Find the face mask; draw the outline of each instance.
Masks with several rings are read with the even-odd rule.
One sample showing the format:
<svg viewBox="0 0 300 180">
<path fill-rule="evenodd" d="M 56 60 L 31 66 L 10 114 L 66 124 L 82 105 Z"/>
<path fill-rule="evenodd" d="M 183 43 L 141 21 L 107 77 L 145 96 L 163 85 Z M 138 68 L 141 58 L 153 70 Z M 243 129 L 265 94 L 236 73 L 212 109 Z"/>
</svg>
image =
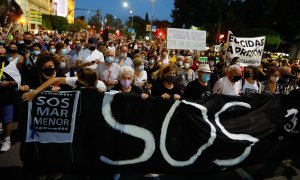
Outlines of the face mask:
<svg viewBox="0 0 300 180">
<path fill-rule="evenodd" d="M 129 88 L 131 84 L 131 80 L 120 80 L 120 83 L 122 86 L 123 87 L 126 89 L 128 89 Z"/>
<path fill-rule="evenodd" d="M 52 76 L 55 70 L 53 69 L 55 68 L 43 68 L 42 71 L 42 73 L 46 75 L 47 76 Z"/>
<path fill-rule="evenodd" d="M 40 53 L 40 51 L 36 50 L 35 49 L 32 53 L 34 54 L 32 55 L 38 56 Z"/>
<path fill-rule="evenodd" d="M 162 52 L 162 55 L 167 55 L 167 52 Z"/>
<path fill-rule="evenodd" d="M 67 55 L 67 48 L 66 50 L 65 48 L 61 50 L 61 55 L 64 55 L 62 56 Z"/>
<path fill-rule="evenodd" d="M 178 66 L 182 66 L 183 64 L 183 62 L 181 61 L 179 61 L 177 62 Z"/>
<path fill-rule="evenodd" d="M 279 77 L 272 77 L 269 79 L 275 83 L 279 80 Z"/>
<path fill-rule="evenodd" d="M 85 47 L 83 46 L 81 46 L 81 49 L 85 49 Z"/>
<path fill-rule="evenodd" d="M 69 41 L 69 45 L 72 45 L 74 43 L 70 42 Z"/>
<path fill-rule="evenodd" d="M 90 51 L 94 51 L 96 48 L 97 47 L 91 46 L 89 48 Z"/>
<path fill-rule="evenodd" d="M 18 41 L 18 44 L 24 44 L 24 41 Z"/>
<path fill-rule="evenodd" d="M 38 43 L 40 42 L 36 39 L 34 39 L 34 43 Z"/>
<path fill-rule="evenodd" d="M 244 78 L 248 78 L 253 77 L 253 73 L 245 72 L 244 73 Z"/>
<path fill-rule="evenodd" d="M 105 61 L 108 63 L 113 63 L 114 61 L 114 57 L 108 56 L 105 58 Z"/>
<path fill-rule="evenodd" d="M 175 55 L 175 52 L 170 53 L 173 55 Z"/>
<path fill-rule="evenodd" d="M 210 67 L 213 67 L 214 66 L 214 62 L 212 61 L 210 61 L 209 64 Z"/>
<path fill-rule="evenodd" d="M 167 75 L 166 80 L 169 84 L 173 84 L 176 79 L 176 77 L 174 76 L 168 76 Z"/>
<path fill-rule="evenodd" d="M 207 82 L 210 80 L 210 74 L 202 74 L 201 80 L 206 83 Z"/>
<path fill-rule="evenodd" d="M 190 63 L 184 63 L 184 66 L 186 69 L 190 67 Z"/>
<path fill-rule="evenodd" d="M 49 44 L 49 41 L 45 41 L 45 44 Z"/>
<path fill-rule="evenodd" d="M 13 54 L 18 52 L 18 50 L 14 49 L 8 49 L 7 53 Z"/>
<path fill-rule="evenodd" d="M 290 75 L 285 74 L 285 76 L 284 74 L 282 78 L 285 79 L 289 79 L 290 77 Z"/>
<path fill-rule="evenodd" d="M 56 49 L 55 48 L 51 48 L 50 50 L 51 51 L 49 52 L 54 54 L 56 51 Z"/>
<path fill-rule="evenodd" d="M 123 57 L 127 57 L 127 53 L 121 53 L 122 58 Z"/>
<path fill-rule="evenodd" d="M 66 62 L 60 62 L 60 64 L 59 68 L 61 69 L 65 69 L 67 66 Z"/>
<path fill-rule="evenodd" d="M 31 40 L 25 39 L 24 38 L 24 43 L 27 45 L 31 44 L 33 42 Z"/>
<path fill-rule="evenodd" d="M 241 78 L 241 76 L 233 76 L 233 77 L 232 81 L 235 82 L 239 81 Z"/>
<path fill-rule="evenodd" d="M 240 62 L 237 62 L 236 65 L 239 66 L 240 66 Z"/>
<path fill-rule="evenodd" d="M 144 66 L 142 65 L 138 67 L 138 69 L 140 72 L 144 70 Z"/>
<path fill-rule="evenodd" d="M 149 63 L 153 65 L 155 62 L 156 61 L 152 59 L 148 61 L 150 62 Z"/>
</svg>

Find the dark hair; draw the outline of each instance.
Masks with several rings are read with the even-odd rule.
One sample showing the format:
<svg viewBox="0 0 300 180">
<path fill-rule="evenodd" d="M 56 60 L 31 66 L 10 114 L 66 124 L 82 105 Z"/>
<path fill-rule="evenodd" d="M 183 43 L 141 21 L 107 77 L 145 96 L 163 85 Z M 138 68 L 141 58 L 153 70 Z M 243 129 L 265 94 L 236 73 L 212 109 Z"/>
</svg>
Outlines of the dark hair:
<svg viewBox="0 0 300 180">
<path fill-rule="evenodd" d="M 45 53 L 41 53 L 38 58 L 36 62 L 36 64 L 38 71 L 40 71 L 45 63 L 50 62 L 48 61 L 52 61 L 54 63 L 54 67 L 56 71 L 58 70 L 60 62 L 59 60 L 59 56 L 55 55 L 56 54 L 51 54 L 47 52 L 43 52 Z"/>
<path fill-rule="evenodd" d="M 98 78 L 96 72 L 93 70 L 89 68 L 82 68 L 78 70 L 77 74 L 78 78 L 78 82 L 84 86 L 85 87 L 95 87 L 96 83 Z"/>
<path fill-rule="evenodd" d="M 38 47 L 41 51 L 42 49 L 42 48 L 41 44 L 37 43 L 34 43 L 32 47 Z"/>
<path fill-rule="evenodd" d="M 56 51 L 57 52 L 64 48 L 64 43 L 60 42 L 61 43 L 58 43 L 55 45 Z"/>
<path fill-rule="evenodd" d="M 244 68 L 246 68 L 251 69 L 253 72 L 253 79 L 256 80 L 258 79 L 259 70 L 256 66 L 250 65 Z"/>
<path fill-rule="evenodd" d="M 267 78 L 271 77 L 269 76 L 275 73 L 277 71 L 281 72 L 280 71 L 279 68 L 275 66 L 273 66 L 269 68 L 267 72 Z"/>
</svg>

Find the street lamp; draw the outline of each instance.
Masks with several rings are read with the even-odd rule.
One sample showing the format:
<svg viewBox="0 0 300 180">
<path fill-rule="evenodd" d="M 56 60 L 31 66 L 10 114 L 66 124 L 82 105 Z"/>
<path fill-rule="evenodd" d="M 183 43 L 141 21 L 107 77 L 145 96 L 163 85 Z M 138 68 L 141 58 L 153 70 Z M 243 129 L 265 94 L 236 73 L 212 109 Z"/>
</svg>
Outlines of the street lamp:
<svg viewBox="0 0 300 180">
<path fill-rule="evenodd" d="M 133 11 L 131 9 L 130 14 L 132 15 L 131 22 L 131 31 L 132 33 L 133 20 Z"/>
<path fill-rule="evenodd" d="M 155 5 L 155 0 L 152 0 L 152 16 L 151 25 L 150 38 L 150 42 L 152 39 L 152 32 L 154 19 Z"/>
<path fill-rule="evenodd" d="M 123 7 L 127 8 L 128 6 L 128 2 L 123 2 Z"/>
</svg>

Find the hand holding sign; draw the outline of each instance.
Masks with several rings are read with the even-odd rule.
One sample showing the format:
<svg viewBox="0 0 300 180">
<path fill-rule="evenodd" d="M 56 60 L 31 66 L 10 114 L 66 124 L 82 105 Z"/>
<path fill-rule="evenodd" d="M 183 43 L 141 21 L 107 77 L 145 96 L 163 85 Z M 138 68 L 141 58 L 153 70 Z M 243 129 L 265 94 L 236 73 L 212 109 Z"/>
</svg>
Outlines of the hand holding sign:
<svg viewBox="0 0 300 180">
<path fill-rule="evenodd" d="M 22 100 L 25 101 L 30 101 L 35 98 L 35 97 L 37 94 L 38 93 L 34 90 L 23 94 L 22 96 Z"/>
</svg>

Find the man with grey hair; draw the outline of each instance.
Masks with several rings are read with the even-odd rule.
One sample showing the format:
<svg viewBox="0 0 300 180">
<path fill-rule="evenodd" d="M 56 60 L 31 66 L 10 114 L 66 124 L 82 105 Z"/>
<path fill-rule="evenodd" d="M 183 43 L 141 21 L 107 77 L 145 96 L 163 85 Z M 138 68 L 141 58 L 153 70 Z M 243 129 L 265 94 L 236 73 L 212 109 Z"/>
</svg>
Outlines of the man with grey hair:
<svg viewBox="0 0 300 180">
<path fill-rule="evenodd" d="M 118 75 L 120 70 L 120 66 L 116 63 L 115 62 L 115 53 L 112 49 L 108 49 L 105 56 L 105 62 L 100 62 L 97 67 L 96 71 L 98 78 L 104 82 L 108 90 L 109 90 L 115 86 L 118 82 Z"/>
<path fill-rule="evenodd" d="M 227 72 L 227 76 L 224 77 L 218 80 L 215 84 L 213 88 L 213 93 L 216 94 L 229 95 L 238 96 L 241 90 L 241 81 L 240 81 L 242 76 L 240 67 L 236 65 L 232 65 L 228 68 Z"/>
</svg>

